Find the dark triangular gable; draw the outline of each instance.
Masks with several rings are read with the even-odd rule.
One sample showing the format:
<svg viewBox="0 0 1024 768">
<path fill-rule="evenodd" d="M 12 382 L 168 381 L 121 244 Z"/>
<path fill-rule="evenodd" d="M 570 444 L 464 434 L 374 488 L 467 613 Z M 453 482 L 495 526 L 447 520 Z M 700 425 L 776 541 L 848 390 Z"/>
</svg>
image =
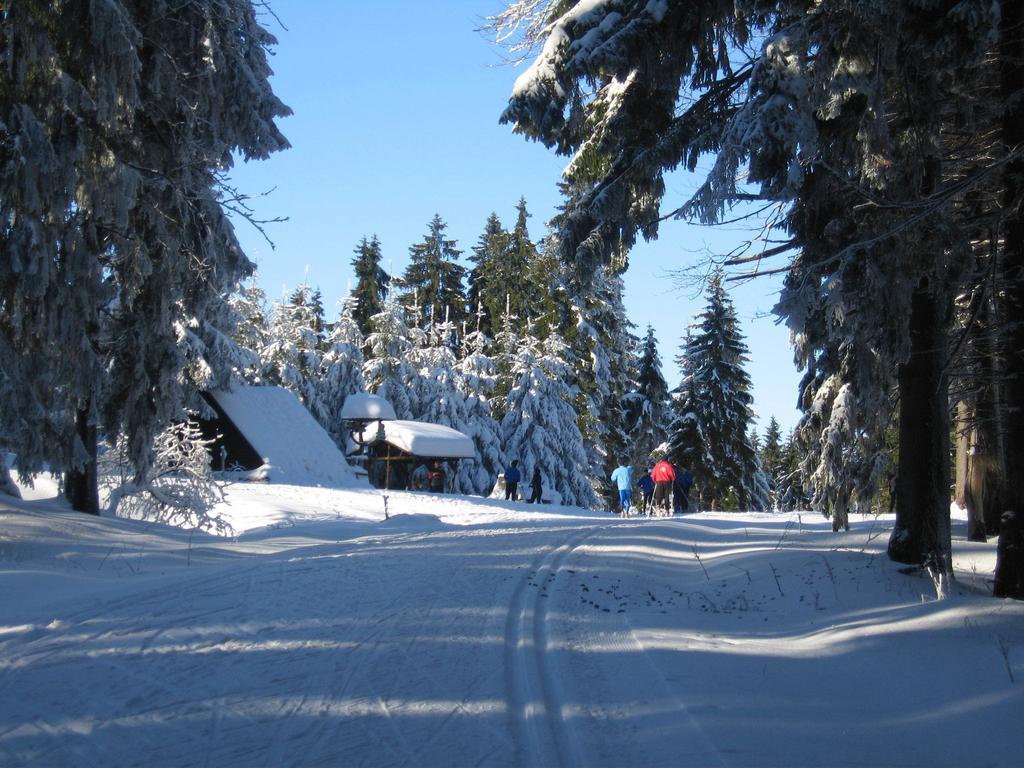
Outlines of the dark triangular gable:
<svg viewBox="0 0 1024 768">
<path fill-rule="evenodd" d="M 196 419 L 202 432 L 204 439 L 213 440 L 210 448 L 212 468 L 218 471 L 225 468 L 240 467 L 245 470 L 255 470 L 264 464 L 263 459 L 212 396 L 206 392 L 202 392 L 202 398 L 217 415 L 215 419 Z"/>
</svg>

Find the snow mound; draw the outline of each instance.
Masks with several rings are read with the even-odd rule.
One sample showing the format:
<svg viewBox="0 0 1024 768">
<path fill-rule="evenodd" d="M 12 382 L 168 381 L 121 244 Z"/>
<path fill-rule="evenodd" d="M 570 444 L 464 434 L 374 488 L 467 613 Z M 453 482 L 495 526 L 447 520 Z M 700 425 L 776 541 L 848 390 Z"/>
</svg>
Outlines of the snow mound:
<svg viewBox="0 0 1024 768">
<path fill-rule="evenodd" d="M 281 387 L 236 385 L 233 389 L 214 392 L 212 396 L 263 459 L 268 468 L 266 479 L 276 483 L 287 483 L 293 485 L 318 485 L 336 487 L 351 487 L 359 484 L 340 450 L 293 393 Z"/>
</svg>

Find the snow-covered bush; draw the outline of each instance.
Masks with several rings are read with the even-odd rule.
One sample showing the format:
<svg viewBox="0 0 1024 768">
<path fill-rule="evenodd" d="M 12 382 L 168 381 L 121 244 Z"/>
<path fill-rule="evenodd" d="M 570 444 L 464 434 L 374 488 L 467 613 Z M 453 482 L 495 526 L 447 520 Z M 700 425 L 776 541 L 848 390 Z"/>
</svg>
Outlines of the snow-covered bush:
<svg viewBox="0 0 1024 768">
<path fill-rule="evenodd" d="M 208 449 L 212 441 L 204 439 L 197 425 L 193 421 L 174 423 L 157 435 L 154 447 L 155 458 L 149 471 L 142 478 L 134 477 L 123 437 L 101 455 L 99 467 L 99 476 L 108 489 L 106 507 L 109 514 L 126 518 L 151 521 L 188 529 L 196 529 L 219 534 L 231 534 L 231 526 L 211 511 L 224 496 L 213 476 Z"/>
</svg>

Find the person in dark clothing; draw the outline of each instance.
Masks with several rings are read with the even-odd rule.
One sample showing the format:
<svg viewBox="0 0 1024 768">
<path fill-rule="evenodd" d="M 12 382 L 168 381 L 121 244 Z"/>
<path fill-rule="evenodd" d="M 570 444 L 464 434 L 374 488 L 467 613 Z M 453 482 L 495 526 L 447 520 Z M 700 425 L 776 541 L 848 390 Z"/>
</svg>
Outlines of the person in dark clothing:
<svg viewBox="0 0 1024 768">
<path fill-rule="evenodd" d="M 655 484 L 651 477 L 651 471 L 649 468 L 646 473 L 636 482 L 642 493 L 641 502 L 641 512 L 650 517 L 652 510 L 653 497 Z"/>
<path fill-rule="evenodd" d="M 527 503 L 540 503 L 542 494 L 542 480 L 539 465 L 535 465 L 531 480 L 531 495 Z"/>
<path fill-rule="evenodd" d="M 676 484 L 679 490 L 681 497 L 681 506 L 680 511 L 686 512 L 689 508 L 689 497 L 693 482 L 693 477 L 689 470 L 685 468 L 677 469 L 677 475 Z"/>
<path fill-rule="evenodd" d="M 443 493 L 445 489 L 446 475 L 439 461 L 435 461 L 432 465 L 428 473 L 428 486 L 430 491 Z"/>
<path fill-rule="evenodd" d="M 513 460 L 510 466 L 505 469 L 505 500 L 517 500 L 517 487 L 521 477 L 517 460 Z"/>
</svg>

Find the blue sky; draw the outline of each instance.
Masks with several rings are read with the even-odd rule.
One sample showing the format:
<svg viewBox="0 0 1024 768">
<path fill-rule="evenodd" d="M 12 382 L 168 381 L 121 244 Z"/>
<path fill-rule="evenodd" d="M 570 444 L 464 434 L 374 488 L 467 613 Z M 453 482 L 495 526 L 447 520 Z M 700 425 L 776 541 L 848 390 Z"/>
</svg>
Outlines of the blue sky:
<svg viewBox="0 0 1024 768">
<path fill-rule="evenodd" d="M 407 264 L 409 246 L 423 239 L 432 216 L 438 212 L 463 251 L 473 248 L 492 210 L 510 227 L 514 222 L 515 204 L 524 195 L 531 213 L 530 234 L 538 240 L 560 201 L 556 185 L 565 161 L 538 143 L 528 142 L 497 121 L 520 69 L 503 63 L 501 52 L 475 31 L 502 3 L 463 0 L 313 3 L 308 0 L 273 0 L 272 7 L 280 22 L 266 15 L 263 22 L 279 41 L 272 59 L 274 92 L 296 113 L 280 123 L 293 148 L 262 162 L 239 164 L 231 176 L 247 194 L 270 193 L 253 202 L 259 217 L 289 219 L 266 227 L 275 248 L 243 221 L 237 224 L 240 241 L 258 266 L 259 285 L 275 300 L 305 280 L 322 290 L 328 311 L 349 291 L 352 251 L 363 236 L 379 235 L 386 266 L 399 273 Z M 639 335 L 651 323 L 659 341 L 666 379 L 674 386 L 679 376 L 675 360 L 685 328 L 705 302 L 693 289 L 677 290 L 670 273 L 693 264 L 709 249 L 723 252 L 749 235 L 739 228 L 715 229 L 667 221 L 657 242 L 636 246 L 626 278 L 625 308 Z M 755 281 L 731 290 L 752 353 L 749 369 L 754 385 L 755 409 L 762 427 L 773 413 L 786 430 L 796 424 L 797 375 L 785 331 L 766 316 L 774 303 L 778 283 Z M 669 179 L 669 194 L 677 204 L 695 182 L 682 176 Z"/>
</svg>

